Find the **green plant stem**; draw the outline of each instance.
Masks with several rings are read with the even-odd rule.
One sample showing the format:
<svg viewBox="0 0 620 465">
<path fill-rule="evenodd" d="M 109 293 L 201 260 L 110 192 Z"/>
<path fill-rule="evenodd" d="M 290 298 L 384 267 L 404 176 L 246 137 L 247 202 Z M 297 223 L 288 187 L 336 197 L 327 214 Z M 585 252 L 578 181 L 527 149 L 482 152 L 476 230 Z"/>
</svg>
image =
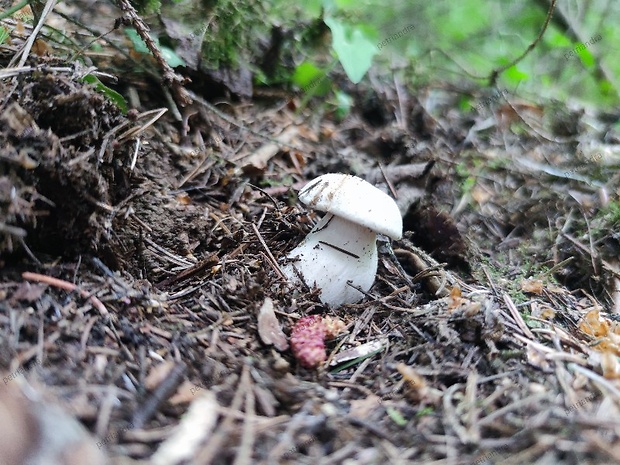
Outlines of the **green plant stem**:
<svg viewBox="0 0 620 465">
<path fill-rule="evenodd" d="M 12 15 L 16 12 L 24 7 L 29 4 L 29 0 L 23 0 L 18 4 L 1 13 L 0 14 L 0 20 L 4 19 L 11 16 Z"/>
</svg>

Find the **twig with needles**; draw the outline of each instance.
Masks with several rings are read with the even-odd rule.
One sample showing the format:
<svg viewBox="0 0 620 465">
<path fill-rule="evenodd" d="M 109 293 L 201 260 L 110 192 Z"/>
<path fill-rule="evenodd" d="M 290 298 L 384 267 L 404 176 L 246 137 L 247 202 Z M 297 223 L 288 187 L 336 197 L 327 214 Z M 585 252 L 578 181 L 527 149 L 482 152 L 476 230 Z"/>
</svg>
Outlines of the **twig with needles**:
<svg viewBox="0 0 620 465">
<path fill-rule="evenodd" d="M 177 74 L 164 58 L 156 43 L 149 34 L 150 28 L 138 14 L 135 9 L 128 0 L 117 0 L 118 7 L 123 11 L 124 18 L 136 31 L 156 60 L 158 64 L 163 71 L 163 81 L 166 86 L 170 88 L 176 98 L 178 104 L 183 107 L 193 102 L 183 85 L 189 81 L 189 78 L 184 77 Z"/>
</svg>

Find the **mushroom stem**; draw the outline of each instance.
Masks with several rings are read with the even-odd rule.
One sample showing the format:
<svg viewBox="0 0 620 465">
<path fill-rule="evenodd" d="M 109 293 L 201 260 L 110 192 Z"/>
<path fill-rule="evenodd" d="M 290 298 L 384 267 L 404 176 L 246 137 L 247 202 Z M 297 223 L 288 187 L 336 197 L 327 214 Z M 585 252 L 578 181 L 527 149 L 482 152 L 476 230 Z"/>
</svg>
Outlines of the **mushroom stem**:
<svg viewBox="0 0 620 465">
<path fill-rule="evenodd" d="M 375 232 L 368 228 L 331 214 L 326 214 L 310 232 L 301 244 L 290 252 L 287 257 L 293 261 L 283 267 L 283 272 L 292 283 L 302 281 L 310 288 L 317 287 L 321 289 L 320 298 L 323 303 L 333 306 L 357 302 L 365 295 L 347 283 L 349 283 L 365 291 L 369 290 L 374 281 L 378 262 L 376 242 L 377 237 Z"/>
</svg>

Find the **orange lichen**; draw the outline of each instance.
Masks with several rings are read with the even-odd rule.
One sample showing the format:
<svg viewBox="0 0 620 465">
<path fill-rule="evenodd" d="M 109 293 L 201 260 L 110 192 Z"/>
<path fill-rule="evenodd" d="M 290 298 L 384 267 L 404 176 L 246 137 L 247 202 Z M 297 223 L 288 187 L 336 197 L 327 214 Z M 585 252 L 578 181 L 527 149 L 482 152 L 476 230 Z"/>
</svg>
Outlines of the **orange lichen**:
<svg viewBox="0 0 620 465">
<path fill-rule="evenodd" d="M 588 312 L 584 317 L 581 322 L 579 326 L 580 330 L 589 335 L 596 337 L 603 337 L 608 335 L 610 327 L 608 320 L 600 316 L 600 311 L 597 309 L 593 309 Z"/>
<path fill-rule="evenodd" d="M 579 329 L 584 333 L 597 339 L 590 346 L 599 352 L 608 352 L 620 356 L 620 325 L 600 315 L 599 309 L 595 308 L 587 313 L 583 318 L 579 325 Z"/>
</svg>

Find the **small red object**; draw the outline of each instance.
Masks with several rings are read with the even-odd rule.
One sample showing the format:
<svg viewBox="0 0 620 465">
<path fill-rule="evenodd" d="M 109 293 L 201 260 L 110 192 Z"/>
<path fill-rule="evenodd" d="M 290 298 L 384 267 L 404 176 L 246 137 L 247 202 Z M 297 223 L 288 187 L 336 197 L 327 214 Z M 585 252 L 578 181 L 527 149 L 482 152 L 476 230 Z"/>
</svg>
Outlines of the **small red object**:
<svg viewBox="0 0 620 465">
<path fill-rule="evenodd" d="M 345 326 L 342 321 L 329 317 L 324 317 L 317 315 L 312 315 L 301 318 L 295 325 L 291 333 L 290 342 L 291 349 L 295 357 L 301 365 L 307 368 L 315 368 L 327 359 L 325 347 L 325 339 L 335 337 Z"/>
<path fill-rule="evenodd" d="M 326 360 L 325 342 L 326 330 L 322 317 L 318 315 L 313 315 L 301 318 L 294 327 L 291 334 L 290 343 L 293 354 L 302 366 L 309 368 L 314 368 Z"/>
</svg>

